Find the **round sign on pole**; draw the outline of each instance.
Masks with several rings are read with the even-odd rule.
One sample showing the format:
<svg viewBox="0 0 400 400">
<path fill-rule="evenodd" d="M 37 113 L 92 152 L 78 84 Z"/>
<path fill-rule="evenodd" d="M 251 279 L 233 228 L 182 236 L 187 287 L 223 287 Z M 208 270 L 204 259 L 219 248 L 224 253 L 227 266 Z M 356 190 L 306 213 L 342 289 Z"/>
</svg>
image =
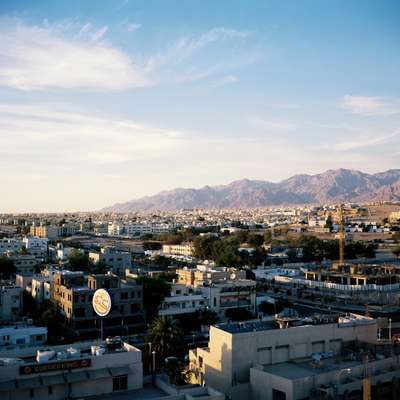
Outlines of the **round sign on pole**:
<svg viewBox="0 0 400 400">
<path fill-rule="evenodd" d="M 97 315 L 101 317 L 108 315 L 111 309 L 111 298 L 108 292 L 104 289 L 100 289 L 96 290 L 93 296 L 92 303 L 93 308 Z"/>
</svg>

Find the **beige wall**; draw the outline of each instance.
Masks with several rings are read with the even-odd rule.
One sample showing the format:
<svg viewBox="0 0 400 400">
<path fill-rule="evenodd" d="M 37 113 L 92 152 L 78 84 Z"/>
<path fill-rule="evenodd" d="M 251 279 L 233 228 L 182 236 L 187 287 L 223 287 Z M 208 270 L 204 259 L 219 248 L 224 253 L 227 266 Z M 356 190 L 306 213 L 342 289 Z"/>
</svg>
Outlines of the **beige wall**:
<svg viewBox="0 0 400 400">
<path fill-rule="evenodd" d="M 204 374 L 205 383 L 227 394 L 232 395 L 233 399 L 240 398 L 236 394 L 236 385 L 248 383 L 250 378 L 250 368 L 255 364 L 274 364 L 284 362 L 298 358 L 309 357 L 315 352 L 322 351 L 329 351 L 338 352 L 342 342 L 357 340 L 368 342 L 374 342 L 377 337 L 377 321 L 370 319 L 364 319 L 362 323 L 310 325 L 283 329 L 275 329 L 245 333 L 239 333 L 231 334 L 214 326 L 210 327 L 209 349 L 197 349 L 197 353 L 191 352 L 190 359 L 192 368 Z M 199 357 L 203 357 L 203 364 L 201 368 Z M 199 383 L 201 377 L 199 373 L 197 379 Z"/>
</svg>

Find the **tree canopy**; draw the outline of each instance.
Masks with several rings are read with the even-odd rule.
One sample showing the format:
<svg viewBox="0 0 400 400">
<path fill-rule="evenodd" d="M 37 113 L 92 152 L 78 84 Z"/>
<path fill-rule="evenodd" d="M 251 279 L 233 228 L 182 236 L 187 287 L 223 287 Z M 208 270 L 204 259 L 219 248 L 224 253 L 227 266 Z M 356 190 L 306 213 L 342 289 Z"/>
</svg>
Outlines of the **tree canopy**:
<svg viewBox="0 0 400 400">
<path fill-rule="evenodd" d="M 16 270 L 15 266 L 12 260 L 11 261 L 8 257 L 0 256 L 0 279 L 9 279 L 15 274 Z"/>
</svg>

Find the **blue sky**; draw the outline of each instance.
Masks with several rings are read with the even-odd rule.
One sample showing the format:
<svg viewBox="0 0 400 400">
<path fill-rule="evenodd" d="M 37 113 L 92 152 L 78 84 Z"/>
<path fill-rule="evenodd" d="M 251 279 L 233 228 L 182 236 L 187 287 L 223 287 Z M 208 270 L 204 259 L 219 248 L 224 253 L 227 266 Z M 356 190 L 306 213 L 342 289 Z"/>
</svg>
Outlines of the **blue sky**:
<svg viewBox="0 0 400 400">
<path fill-rule="evenodd" d="M 314 173 L 341 167 L 373 172 L 399 167 L 400 151 L 400 3 L 396 1 L 145 1 L 124 0 L 102 1 L 43 1 L 1 0 L 0 5 L 0 160 L 1 212 L 89 210 L 173 188 L 220 184 L 243 178 L 263 179 L 277 181 L 298 173 Z"/>
</svg>

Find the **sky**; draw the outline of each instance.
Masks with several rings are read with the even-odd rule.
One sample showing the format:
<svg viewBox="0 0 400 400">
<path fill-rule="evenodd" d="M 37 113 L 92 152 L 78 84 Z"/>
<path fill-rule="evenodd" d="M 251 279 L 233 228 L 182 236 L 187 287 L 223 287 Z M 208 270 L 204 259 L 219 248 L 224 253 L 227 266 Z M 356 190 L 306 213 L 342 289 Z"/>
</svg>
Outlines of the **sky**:
<svg viewBox="0 0 400 400">
<path fill-rule="evenodd" d="M 242 178 L 278 181 L 300 173 L 312 174 L 338 168 L 350 168 L 372 173 L 400 166 L 400 1 L 339 0 L 212 1 L 98 0 L 94 1 L 66 0 L 0 0 L 0 212 L 43 212 L 96 210 L 106 206 L 175 188 L 223 184 Z"/>
</svg>

